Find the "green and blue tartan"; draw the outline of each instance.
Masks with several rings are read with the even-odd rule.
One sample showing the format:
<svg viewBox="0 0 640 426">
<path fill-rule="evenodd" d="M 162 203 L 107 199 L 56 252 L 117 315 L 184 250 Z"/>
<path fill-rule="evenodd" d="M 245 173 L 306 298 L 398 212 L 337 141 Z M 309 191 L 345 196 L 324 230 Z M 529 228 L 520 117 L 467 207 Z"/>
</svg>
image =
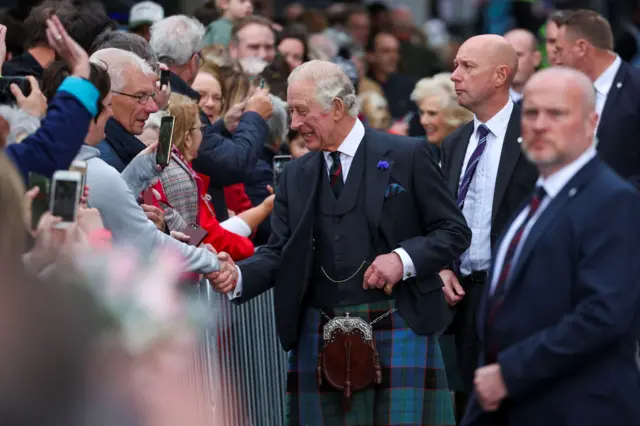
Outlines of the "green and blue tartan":
<svg viewBox="0 0 640 426">
<path fill-rule="evenodd" d="M 322 329 L 326 321 L 316 309 L 308 309 L 304 312 L 300 339 L 297 346 L 289 353 L 289 369 L 287 383 L 287 410 L 289 426 L 394 426 L 398 425 L 427 426 L 455 425 L 455 419 L 443 361 L 437 336 L 420 336 L 411 329 L 397 311 L 374 325 L 374 336 L 382 370 L 383 383 L 353 394 L 350 412 L 343 412 L 343 393 L 332 388 L 324 382 L 322 386 L 318 387 L 316 370 L 319 351 L 322 344 Z M 384 301 L 379 303 L 336 308 L 333 312 L 326 312 L 330 317 L 343 316 L 348 311 L 352 317 L 360 317 L 369 322 L 395 307 L 395 301 Z"/>
</svg>

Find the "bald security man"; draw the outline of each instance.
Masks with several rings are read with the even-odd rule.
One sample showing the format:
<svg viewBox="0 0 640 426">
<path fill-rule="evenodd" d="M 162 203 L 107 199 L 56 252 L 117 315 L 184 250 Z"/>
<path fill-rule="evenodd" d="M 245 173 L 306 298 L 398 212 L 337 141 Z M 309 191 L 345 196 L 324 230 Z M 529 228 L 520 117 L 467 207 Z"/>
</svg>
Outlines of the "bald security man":
<svg viewBox="0 0 640 426">
<path fill-rule="evenodd" d="M 480 349 L 475 324 L 477 306 L 486 285 L 493 246 L 514 212 L 533 188 L 537 177 L 536 170 L 520 151 L 520 108 L 510 99 L 509 92 L 518 68 L 518 58 L 513 48 L 503 37 L 495 35 L 483 35 L 468 39 L 459 49 L 454 63 L 455 69 L 450 79 L 454 82 L 458 103 L 474 113 L 474 119 L 455 131 L 444 140 L 442 147 L 442 166 L 449 188 L 454 194 L 472 232 L 472 246 L 449 268 L 439 273 L 444 285 L 443 290 L 448 303 L 455 309 L 454 319 L 448 331 L 455 336 L 458 368 L 463 384 L 463 389 L 456 389 L 456 411 L 460 420 L 470 391 Z"/>
<path fill-rule="evenodd" d="M 475 376 L 473 393 L 463 422 L 464 426 L 538 426 L 542 425 L 571 426 L 640 425 L 640 372 L 635 361 L 635 353 L 640 303 L 640 264 L 637 260 L 637 243 L 640 239 L 640 194 L 595 155 L 594 140 L 597 118 L 594 93 L 590 79 L 579 71 L 561 67 L 540 71 L 525 86 L 522 120 L 523 151 L 540 172 L 535 190 L 519 210 L 496 247 L 491 276 L 478 313 L 478 328 L 484 348 Z"/>
<path fill-rule="evenodd" d="M 504 37 L 515 51 L 518 59 L 518 66 L 510 90 L 510 98 L 520 106 L 523 91 L 526 83 L 536 71 L 541 64 L 542 56 L 538 49 L 537 39 L 533 33 L 525 29 L 515 29 L 506 33 Z"/>
</svg>

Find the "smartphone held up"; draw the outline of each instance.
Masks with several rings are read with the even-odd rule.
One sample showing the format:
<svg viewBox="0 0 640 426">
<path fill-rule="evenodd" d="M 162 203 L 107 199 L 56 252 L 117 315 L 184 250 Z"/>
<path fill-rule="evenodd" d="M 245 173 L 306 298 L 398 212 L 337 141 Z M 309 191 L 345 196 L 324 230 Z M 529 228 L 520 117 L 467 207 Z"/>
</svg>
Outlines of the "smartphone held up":
<svg viewBox="0 0 640 426">
<path fill-rule="evenodd" d="M 156 155 L 156 163 L 163 168 L 168 166 L 170 160 L 173 142 L 174 116 L 166 116 L 161 118 L 161 122 Z"/>
<path fill-rule="evenodd" d="M 277 188 L 280 178 L 282 172 L 287 163 L 292 160 L 292 155 L 278 155 L 273 157 L 273 186 L 274 190 Z"/>
<path fill-rule="evenodd" d="M 83 191 L 81 172 L 76 171 L 56 171 L 53 176 L 53 180 L 51 186 L 51 193 L 49 209 L 53 216 L 60 217 L 62 221 L 56 226 L 59 228 L 66 228 L 76 221 L 80 198 Z"/>
</svg>

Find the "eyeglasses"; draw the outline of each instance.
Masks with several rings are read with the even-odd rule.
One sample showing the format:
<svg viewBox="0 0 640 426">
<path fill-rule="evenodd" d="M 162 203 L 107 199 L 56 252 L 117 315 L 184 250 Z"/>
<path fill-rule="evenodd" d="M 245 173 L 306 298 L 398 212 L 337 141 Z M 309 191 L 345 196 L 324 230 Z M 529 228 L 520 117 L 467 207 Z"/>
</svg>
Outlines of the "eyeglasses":
<svg viewBox="0 0 640 426">
<path fill-rule="evenodd" d="M 115 91 L 111 91 L 113 93 L 125 96 L 132 98 L 137 99 L 138 103 L 142 105 L 144 105 L 148 103 L 149 99 L 153 99 L 155 100 L 156 95 L 155 91 L 154 93 L 147 93 L 136 95 Z"/>
</svg>

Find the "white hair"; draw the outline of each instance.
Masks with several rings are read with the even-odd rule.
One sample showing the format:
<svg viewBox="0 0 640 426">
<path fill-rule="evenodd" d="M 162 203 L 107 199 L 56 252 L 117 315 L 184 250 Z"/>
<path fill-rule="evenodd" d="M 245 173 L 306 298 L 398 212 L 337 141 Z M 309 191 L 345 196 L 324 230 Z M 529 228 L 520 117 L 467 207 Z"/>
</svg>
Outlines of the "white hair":
<svg viewBox="0 0 640 426">
<path fill-rule="evenodd" d="M 151 66 L 143 59 L 137 55 L 131 52 L 114 48 L 106 48 L 95 52 L 90 58 L 91 62 L 104 67 L 108 72 L 111 82 L 111 91 L 122 91 L 126 84 L 126 76 L 131 70 L 126 69 L 132 67 L 139 70 L 145 74 L 153 74 L 154 72 Z"/>
<path fill-rule="evenodd" d="M 248 57 L 239 60 L 240 65 L 244 73 L 250 76 L 256 76 L 262 73 L 268 64 L 267 62 L 262 59 L 258 57 Z"/>
<path fill-rule="evenodd" d="M 274 144 L 278 144 L 286 140 L 288 123 L 288 115 L 286 103 L 278 97 L 273 95 L 269 95 L 273 106 L 273 112 L 271 117 L 267 121 L 269 132 L 269 136 L 268 143 Z"/>
<path fill-rule="evenodd" d="M 203 48 L 203 40 L 205 33 L 205 28 L 197 19 L 183 15 L 175 15 L 164 19 L 154 24 L 151 28 L 151 32 L 150 45 L 157 55 L 159 60 L 169 66 L 178 65 L 183 65 L 189 62 L 193 56 Z"/>
<path fill-rule="evenodd" d="M 308 42 L 309 54 L 310 59 L 329 60 L 335 57 L 338 53 L 338 46 L 328 37 L 321 33 L 310 35 Z"/>
<path fill-rule="evenodd" d="M 144 128 L 144 129 L 148 129 L 159 130 L 161 126 L 161 121 L 163 117 L 171 115 L 166 111 L 164 111 L 160 110 L 155 113 L 150 114 L 149 117 L 145 123 Z"/>
<path fill-rule="evenodd" d="M 289 86 L 294 82 L 300 80 L 309 81 L 315 84 L 316 90 L 315 98 L 327 111 L 331 106 L 333 101 L 337 98 L 342 100 L 349 115 L 356 117 L 358 113 L 358 106 L 356 100 L 355 88 L 351 80 L 345 73 L 340 66 L 331 62 L 318 60 L 314 60 L 302 64 L 293 70 L 288 79 Z"/>
<path fill-rule="evenodd" d="M 11 143 L 15 142 L 19 143 L 26 137 L 36 132 L 40 128 L 41 123 L 39 118 L 31 115 L 20 108 L 8 105 L 0 105 L 0 114 L 8 123 L 10 127 L 10 134 L 7 142 Z"/>
<path fill-rule="evenodd" d="M 450 79 L 452 73 L 440 73 L 430 77 L 421 79 L 416 85 L 411 95 L 411 100 L 419 104 L 427 97 L 437 97 L 440 105 L 443 110 L 445 121 L 449 126 L 456 128 L 468 122 L 472 119 L 473 115 L 470 111 L 458 104 L 454 83 Z"/>
</svg>

